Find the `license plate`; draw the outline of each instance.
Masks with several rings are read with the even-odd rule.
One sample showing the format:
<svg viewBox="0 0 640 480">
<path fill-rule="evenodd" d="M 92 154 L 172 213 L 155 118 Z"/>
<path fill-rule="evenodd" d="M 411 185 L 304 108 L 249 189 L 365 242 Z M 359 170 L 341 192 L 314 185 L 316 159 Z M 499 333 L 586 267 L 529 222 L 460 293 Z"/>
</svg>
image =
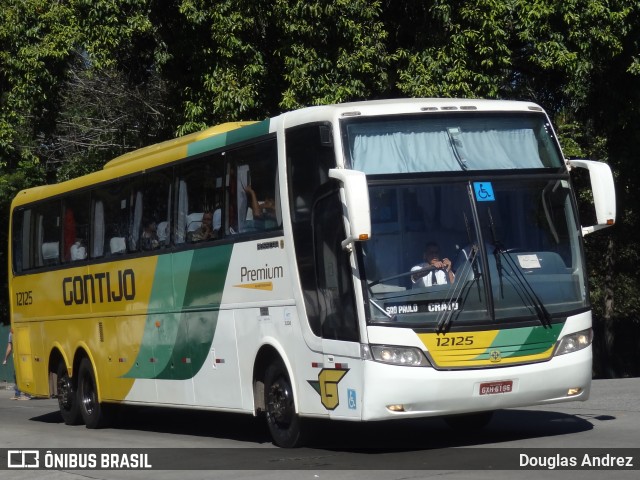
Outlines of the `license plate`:
<svg viewBox="0 0 640 480">
<path fill-rule="evenodd" d="M 508 380 L 504 381 L 490 382 L 480 384 L 479 393 L 481 395 L 487 395 L 508 393 L 512 392 L 513 384 L 513 380 Z"/>
</svg>

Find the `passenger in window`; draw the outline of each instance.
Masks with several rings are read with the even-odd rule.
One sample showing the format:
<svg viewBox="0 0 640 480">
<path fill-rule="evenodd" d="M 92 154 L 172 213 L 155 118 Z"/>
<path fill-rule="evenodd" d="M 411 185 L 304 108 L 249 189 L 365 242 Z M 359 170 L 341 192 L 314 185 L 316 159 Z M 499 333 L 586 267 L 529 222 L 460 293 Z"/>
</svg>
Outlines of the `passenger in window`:
<svg viewBox="0 0 640 480">
<path fill-rule="evenodd" d="M 73 261 L 84 260 L 87 256 L 86 248 L 82 239 L 76 239 L 76 241 L 71 245 L 70 250 L 70 260 Z"/>
<path fill-rule="evenodd" d="M 423 256 L 424 262 L 413 267 L 410 271 L 416 271 L 425 269 L 428 267 L 434 267 L 429 269 L 412 275 L 411 279 L 415 287 L 429 287 L 435 285 L 448 284 L 452 284 L 455 278 L 455 275 L 452 269 L 452 262 L 446 257 L 441 259 L 439 246 L 436 242 L 431 241 L 426 244 Z"/>
<path fill-rule="evenodd" d="M 204 211 L 202 218 L 202 222 L 200 226 L 196 230 L 192 232 L 191 237 L 191 242 L 197 242 L 209 240 L 217 238 L 216 230 L 213 227 L 213 213 L 210 211 Z"/>
<path fill-rule="evenodd" d="M 258 201 L 256 193 L 252 188 L 251 185 L 247 185 L 244 189 L 248 196 L 249 206 L 251 213 L 250 217 L 248 214 L 247 220 L 260 220 L 264 221 L 276 219 L 275 199 L 268 197 L 263 201 Z"/>
<path fill-rule="evenodd" d="M 157 226 L 155 221 L 151 220 L 145 222 L 143 230 L 141 237 L 141 246 L 143 250 L 152 250 L 157 249 L 160 245 L 160 243 L 157 231 Z"/>
</svg>

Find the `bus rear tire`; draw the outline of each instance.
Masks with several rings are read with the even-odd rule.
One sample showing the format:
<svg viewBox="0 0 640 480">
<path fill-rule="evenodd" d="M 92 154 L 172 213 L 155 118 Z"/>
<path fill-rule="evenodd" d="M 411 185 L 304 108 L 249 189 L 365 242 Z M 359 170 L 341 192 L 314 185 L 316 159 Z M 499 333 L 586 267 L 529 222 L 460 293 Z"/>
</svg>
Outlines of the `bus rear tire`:
<svg viewBox="0 0 640 480">
<path fill-rule="evenodd" d="M 79 408 L 84 422 L 87 428 L 91 429 L 102 428 L 108 423 L 107 407 L 98 401 L 98 396 L 95 378 L 91 362 L 88 358 L 83 358 L 80 364 L 78 376 L 78 396 Z"/>
<path fill-rule="evenodd" d="M 265 391 L 265 411 L 267 424 L 274 444 L 283 448 L 295 448 L 301 446 L 303 442 L 303 435 L 302 422 L 295 410 L 295 404 L 293 390 L 289 376 L 283 362 L 279 360 L 271 364 L 266 370 L 264 379 Z"/>
<path fill-rule="evenodd" d="M 63 420 L 66 425 L 78 425 L 82 423 L 82 415 L 81 415 L 77 390 L 71 377 L 69 377 L 67 367 L 62 360 L 57 367 L 57 396 L 59 408 Z"/>
<path fill-rule="evenodd" d="M 452 428 L 459 431 L 466 431 L 481 430 L 489 424 L 495 411 L 484 411 L 482 412 L 470 413 L 466 414 L 454 415 L 444 417 L 445 422 Z"/>
</svg>

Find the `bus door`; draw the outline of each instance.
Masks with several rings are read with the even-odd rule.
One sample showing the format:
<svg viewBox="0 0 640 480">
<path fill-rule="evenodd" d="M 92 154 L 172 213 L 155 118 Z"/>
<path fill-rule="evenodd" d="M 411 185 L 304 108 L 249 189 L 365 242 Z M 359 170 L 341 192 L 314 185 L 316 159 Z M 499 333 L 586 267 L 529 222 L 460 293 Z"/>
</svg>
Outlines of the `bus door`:
<svg viewBox="0 0 640 480">
<path fill-rule="evenodd" d="M 321 188 L 314 203 L 312 219 L 313 226 L 315 267 L 317 286 L 317 306 L 323 350 L 323 369 L 319 376 L 319 384 L 322 403 L 332 418 L 359 417 L 363 382 L 362 362 L 360 360 L 360 342 L 350 253 L 340 245 L 346 236 L 342 220 L 343 210 L 339 189 L 336 183 L 330 182 Z"/>
</svg>

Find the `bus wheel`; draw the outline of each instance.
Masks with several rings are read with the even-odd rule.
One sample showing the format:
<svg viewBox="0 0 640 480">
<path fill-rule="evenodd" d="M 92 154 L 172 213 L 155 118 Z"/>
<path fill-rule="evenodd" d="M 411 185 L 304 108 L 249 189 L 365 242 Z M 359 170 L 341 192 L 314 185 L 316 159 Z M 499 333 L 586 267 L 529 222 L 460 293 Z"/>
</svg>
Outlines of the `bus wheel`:
<svg viewBox="0 0 640 480">
<path fill-rule="evenodd" d="M 293 448 L 302 445 L 302 432 L 301 419 L 296 413 L 292 386 L 284 364 L 280 361 L 276 361 L 269 366 L 265 373 L 265 393 L 266 419 L 269 430 L 275 445 L 285 448 Z"/>
<path fill-rule="evenodd" d="M 78 396 L 72 380 L 69 376 L 67 368 L 64 362 L 60 362 L 57 369 L 57 394 L 59 409 L 65 424 L 70 425 L 77 425 L 82 423 L 82 417 L 80 412 Z"/>
<path fill-rule="evenodd" d="M 454 415 L 444 417 L 445 422 L 453 429 L 462 431 L 479 430 L 488 425 L 493 416 L 494 411 L 486 411 L 480 412 L 466 414 Z"/>
<path fill-rule="evenodd" d="M 83 358 L 80 364 L 78 376 L 78 398 L 80 405 L 80 411 L 86 427 L 92 429 L 104 427 L 107 422 L 107 413 L 104 405 L 99 402 L 94 373 L 90 360 L 87 358 Z"/>
</svg>

